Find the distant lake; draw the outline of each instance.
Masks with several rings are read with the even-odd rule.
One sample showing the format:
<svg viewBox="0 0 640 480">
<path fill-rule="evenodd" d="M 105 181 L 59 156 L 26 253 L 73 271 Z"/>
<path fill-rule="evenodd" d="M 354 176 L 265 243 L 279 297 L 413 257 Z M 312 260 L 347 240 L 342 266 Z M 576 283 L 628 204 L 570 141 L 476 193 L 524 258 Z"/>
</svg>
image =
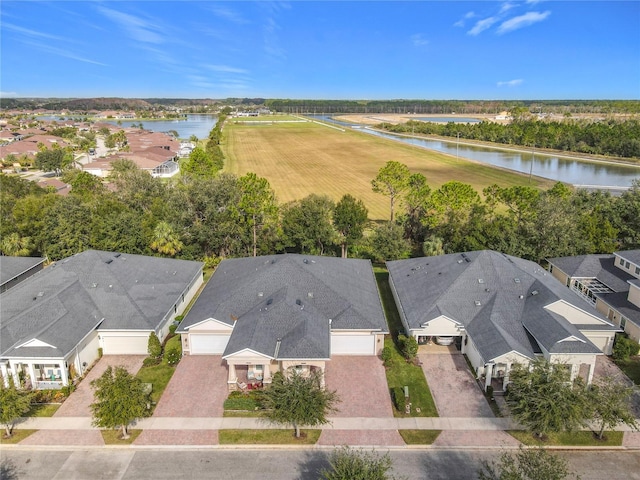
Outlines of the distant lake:
<svg viewBox="0 0 640 480">
<path fill-rule="evenodd" d="M 428 117 L 423 117 L 411 118 L 411 120 L 415 120 L 427 122 L 444 123 L 450 123 L 448 122 L 457 123 L 479 123 L 482 121 L 476 118 L 456 117 L 440 117 L 430 116 Z"/>
<path fill-rule="evenodd" d="M 193 134 L 200 139 L 207 138 L 210 132 L 217 122 L 218 116 L 210 114 L 188 114 L 186 118 L 170 120 L 149 120 L 151 121 L 140 120 L 97 119 L 97 121 L 120 126 L 127 128 L 135 124 L 137 127 L 141 122 L 146 130 L 157 132 L 167 132 L 173 130 L 178 131 L 178 138 L 187 139 Z M 84 116 L 65 116 L 43 115 L 38 117 L 39 119 L 53 121 L 60 121 L 64 119 L 87 118 Z"/>
</svg>

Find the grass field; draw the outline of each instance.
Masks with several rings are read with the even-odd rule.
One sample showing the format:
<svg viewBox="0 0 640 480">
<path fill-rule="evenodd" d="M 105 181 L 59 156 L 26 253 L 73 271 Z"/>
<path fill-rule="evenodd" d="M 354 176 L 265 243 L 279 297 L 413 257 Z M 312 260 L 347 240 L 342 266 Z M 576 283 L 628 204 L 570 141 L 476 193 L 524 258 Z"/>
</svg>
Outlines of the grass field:
<svg viewBox="0 0 640 480">
<path fill-rule="evenodd" d="M 454 157 L 350 130 L 343 131 L 314 123 L 301 123 L 262 124 L 226 124 L 224 130 L 223 150 L 226 158 L 225 170 L 240 175 L 253 172 L 269 181 L 281 203 L 303 198 L 312 193 L 325 194 L 338 201 L 346 192 L 363 200 L 369 210 L 369 217 L 374 220 L 388 219 L 389 212 L 388 198 L 372 192 L 371 181 L 386 162 L 393 160 L 406 164 L 412 172 L 419 172 L 425 175 L 431 188 L 436 188 L 448 181 L 455 180 L 470 184 L 479 192 L 486 186 L 496 183 L 501 186 L 526 185 L 529 180 L 527 176 L 469 161 L 458 160 Z M 534 179 L 534 185 L 545 187 L 551 186 L 553 182 L 541 179 Z"/>
</svg>

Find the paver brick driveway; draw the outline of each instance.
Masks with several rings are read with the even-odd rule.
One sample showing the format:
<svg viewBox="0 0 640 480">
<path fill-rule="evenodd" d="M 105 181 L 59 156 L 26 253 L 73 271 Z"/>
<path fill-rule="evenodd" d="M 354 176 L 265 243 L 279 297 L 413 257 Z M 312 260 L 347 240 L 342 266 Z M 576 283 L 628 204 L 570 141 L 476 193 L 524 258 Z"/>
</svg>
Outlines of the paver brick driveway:
<svg viewBox="0 0 640 480">
<path fill-rule="evenodd" d="M 124 366 L 133 376 L 141 368 L 145 355 L 105 355 L 99 359 L 83 380 L 80 383 L 77 388 L 61 406 L 54 415 L 57 417 L 92 417 L 90 404 L 94 402 L 94 392 L 90 385 L 91 381 L 101 376 L 108 367 Z"/>
<path fill-rule="evenodd" d="M 227 380 L 228 376 L 226 364 L 219 355 L 189 355 L 182 358 L 154 411 L 153 417 L 221 417 L 223 412 L 223 403 L 228 395 Z"/>
<path fill-rule="evenodd" d="M 372 356 L 333 356 L 331 360 L 326 363 L 325 376 L 326 387 L 332 390 L 336 390 L 341 400 L 337 405 L 338 411 L 330 415 L 337 417 L 393 417 L 391 401 L 386 380 L 385 370 L 380 359 Z"/>
<path fill-rule="evenodd" d="M 471 373 L 462 354 L 458 353 L 437 354 L 419 354 L 419 359 L 437 408 L 440 417 L 495 417 Z"/>
</svg>

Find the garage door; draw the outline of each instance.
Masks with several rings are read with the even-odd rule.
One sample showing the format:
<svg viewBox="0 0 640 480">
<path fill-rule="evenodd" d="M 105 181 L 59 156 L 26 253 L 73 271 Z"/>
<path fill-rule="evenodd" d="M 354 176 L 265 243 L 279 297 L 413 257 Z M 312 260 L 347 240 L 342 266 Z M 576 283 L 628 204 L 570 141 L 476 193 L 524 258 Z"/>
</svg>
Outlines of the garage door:
<svg viewBox="0 0 640 480">
<path fill-rule="evenodd" d="M 332 335 L 331 340 L 331 355 L 374 355 L 375 340 L 375 336 L 368 334 L 366 335 Z"/>
<path fill-rule="evenodd" d="M 148 337 L 140 336 L 103 336 L 103 353 L 107 355 L 146 355 L 148 352 Z"/>
<path fill-rule="evenodd" d="M 190 334 L 190 350 L 191 354 L 222 354 L 228 342 L 230 335 L 226 334 Z"/>
</svg>

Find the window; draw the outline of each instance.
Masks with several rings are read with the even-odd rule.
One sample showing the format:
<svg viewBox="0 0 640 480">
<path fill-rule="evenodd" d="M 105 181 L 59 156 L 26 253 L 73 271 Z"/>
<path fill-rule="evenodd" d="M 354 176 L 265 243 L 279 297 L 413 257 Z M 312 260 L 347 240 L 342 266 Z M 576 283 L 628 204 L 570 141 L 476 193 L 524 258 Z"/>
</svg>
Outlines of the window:
<svg viewBox="0 0 640 480">
<path fill-rule="evenodd" d="M 626 261 L 628 262 L 625 262 L 625 268 L 628 269 L 630 268 L 630 262 Z"/>
<path fill-rule="evenodd" d="M 620 322 L 620 326 L 623 330 L 625 327 L 627 319 L 623 316 L 622 315 Z"/>
<path fill-rule="evenodd" d="M 621 258 L 619 258 L 619 265 L 624 265 L 624 260 Z"/>
<path fill-rule="evenodd" d="M 636 267 L 635 269 L 635 273 L 636 275 L 640 275 L 640 267 Z"/>
</svg>

